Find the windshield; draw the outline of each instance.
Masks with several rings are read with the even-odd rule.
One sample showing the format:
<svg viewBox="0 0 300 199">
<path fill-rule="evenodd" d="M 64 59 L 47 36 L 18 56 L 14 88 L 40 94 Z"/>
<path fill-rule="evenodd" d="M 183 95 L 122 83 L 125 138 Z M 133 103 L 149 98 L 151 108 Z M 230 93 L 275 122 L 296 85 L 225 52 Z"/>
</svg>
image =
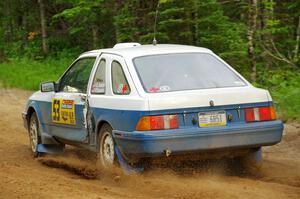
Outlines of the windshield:
<svg viewBox="0 0 300 199">
<path fill-rule="evenodd" d="M 133 60 L 136 69 L 140 79 L 146 92 L 164 92 L 186 90 L 201 89 L 246 86 L 245 82 L 229 68 L 223 63 L 212 55 L 205 53 L 183 53 L 179 54 L 166 54 L 138 57 Z"/>
</svg>

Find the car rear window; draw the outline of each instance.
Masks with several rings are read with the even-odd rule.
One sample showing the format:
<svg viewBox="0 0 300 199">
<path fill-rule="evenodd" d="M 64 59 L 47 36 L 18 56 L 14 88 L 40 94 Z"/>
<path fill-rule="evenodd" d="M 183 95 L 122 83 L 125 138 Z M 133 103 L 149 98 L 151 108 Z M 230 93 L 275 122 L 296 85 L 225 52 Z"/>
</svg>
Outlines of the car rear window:
<svg viewBox="0 0 300 199">
<path fill-rule="evenodd" d="M 150 93 L 159 92 L 164 92 L 185 90 L 204 89 L 212 88 L 235 87 L 245 86 L 246 84 L 242 79 L 223 63 L 212 55 L 205 53 L 182 53 L 180 54 L 166 54 L 138 57 L 133 60 L 135 67 L 145 91 Z"/>
</svg>

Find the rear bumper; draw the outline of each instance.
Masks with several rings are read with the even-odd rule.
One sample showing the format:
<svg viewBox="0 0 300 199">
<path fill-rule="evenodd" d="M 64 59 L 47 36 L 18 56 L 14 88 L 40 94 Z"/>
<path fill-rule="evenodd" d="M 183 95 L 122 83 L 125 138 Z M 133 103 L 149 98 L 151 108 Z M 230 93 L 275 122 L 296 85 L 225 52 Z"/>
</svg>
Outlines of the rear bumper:
<svg viewBox="0 0 300 199">
<path fill-rule="evenodd" d="M 264 146 L 273 145 L 281 141 L 283 130 L 283 123 L 279 120 L 273 121 L 250 123 L 244 123 L 222 127 L 198 128 L 196 127 L 172 130 L 150 131 L 140 132 L 142 131 L 127 132 L 114 130 L 113 133 L 114 138 L 118 146 L 124 155 L 129 159 L 134 158 L 155 157 L 164 155 L 167 149 L 171 151 L 174 154 L 197 152 L 220 149 L 246 148 L 250 148 Z"/>
</svg>

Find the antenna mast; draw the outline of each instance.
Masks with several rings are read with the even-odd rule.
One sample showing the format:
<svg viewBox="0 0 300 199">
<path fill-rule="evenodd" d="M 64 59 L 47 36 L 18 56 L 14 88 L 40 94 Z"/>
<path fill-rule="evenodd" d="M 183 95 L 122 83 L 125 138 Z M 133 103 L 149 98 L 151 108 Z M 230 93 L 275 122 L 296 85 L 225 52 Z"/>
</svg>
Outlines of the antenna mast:
<svg viewBox="0 0 300 199">
<path fill-rule="evenodd" d="M 159 9 L 159 0 L 156 8 L 155 20 L 154 27 L 154 32 L 153 45 L 156 45 L 157 44 L 156 35 L 157 27 L 156 29 L 157 23 L 157 21 Z"/>
</svg>

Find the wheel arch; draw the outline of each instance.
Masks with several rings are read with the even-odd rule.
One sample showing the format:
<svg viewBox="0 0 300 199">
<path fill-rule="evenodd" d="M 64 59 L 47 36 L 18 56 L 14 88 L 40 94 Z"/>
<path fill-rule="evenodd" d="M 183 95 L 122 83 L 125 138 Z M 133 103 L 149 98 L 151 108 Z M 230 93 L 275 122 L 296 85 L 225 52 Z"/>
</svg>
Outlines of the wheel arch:
<svg viewBox="0 0 300 199">
<path fill-rule="evenodd" d="M 31 118 L 33 113 L 35 113 L 39 124 L 39 128 L 42 128 L 39 130 L 44 130 L 42 126 L 41 125 L 42 120 L 43 122 L 41 112 L 39 111 L 39 107 L 37 103 L 33 102 L 31 103 L 30 103 L 27 109 L 26 114 L 27 112 L 26 118 L 28 126 L 28 130 L 29 130 L 29 126 L 30 118 Z"/>
<path fill-rule="evenodd" d="M 102 120 L 98 122 L 95 129 L 95 136 L 97 137 L 95 137 L 97 148 L 98 146 L 98 142 L 100 134 L 100 131 L 103 126 L 103 125 L 108 124 L 112 129 L 113 127 L 110 122 L 109 122 L 106 120 Z"/>
<path fill-rule="evenodd" d="M 111 123 L 105 120 L 102 120 L 98 122 L 95 130 L 96 130 L 97 137 L 100 132 L 100 130 L 104 124 L 107 124 L 111 126 L 112 128 L 112 125 L 110 124 Z"/>
<path fill-rule="evenodd" d="M 28 134 L 30 130 L 29 131 L 30 125 L 30 121 L 33 114 L 35 113 L 38 124 L 36 125 L 38 125 L 38 129 L 40 128 L 39 123 L 40 119 L 39 121 L 39 116 L 37 111 L 36 110 L 33 106 L 29 106 L 27 110 L 27 116 L 26 120 L 27 118 L 28 130 Z M 38 131 L 38 138 L 40 141 L 41 143 L 41 133 L 39 129 Z"/>
<path fill-rule="evenodd" d="M 36 111 L 33 106 L 30 106 L 27 110 L 27 116 L 26 117 L 28 129 L 29 131 L 29 125 L 31 117 L 33 113 L 36 113 Z"/>
<path fill-rule="evenodd" d="M 33 113 L 35 113 L 39 126 L 38 124 L 39 132 L 39 136 L 41 139 L 41 144 L 61 144 L 50 134 L 49 133 L 49 128 L 42 122 L 44 122 L 43 118 L 44 119 L 39 105 L 37 101 L 30 101 L 27 106 L 26 111 L 24 111 L 26 114 L 26 118 L 28 126 L 28 131 L 29 129 L 30 118 L 31 118 Z M 50 117 L 52 117 L 51 115 Z"/>
</svg>

